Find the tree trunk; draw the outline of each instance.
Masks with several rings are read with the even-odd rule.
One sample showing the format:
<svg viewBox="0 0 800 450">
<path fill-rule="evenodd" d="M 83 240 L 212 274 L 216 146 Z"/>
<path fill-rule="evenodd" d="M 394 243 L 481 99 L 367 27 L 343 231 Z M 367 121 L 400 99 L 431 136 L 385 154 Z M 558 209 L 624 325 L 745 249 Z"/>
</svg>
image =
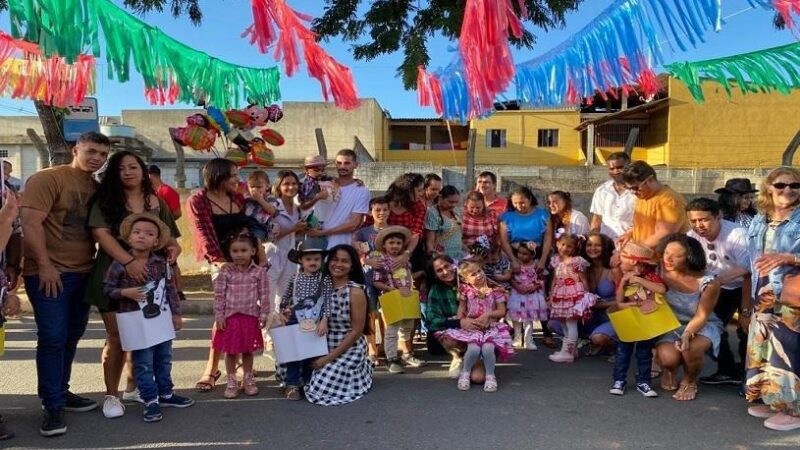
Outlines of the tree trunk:
<svg viewBox="0 0 800 450">
<path fill-rule="evenodd" d="M 69 147 L 63 136 L 58 119 L 53 108 L 37 100 L 34 103 L 42 125 L 49 152 L 49 166 L 53 166 L 65 164 L 69 164 L 73 158 Z"/>
<path fill-rule="evenodd" d="M 46 168 L 50 167 L 50 156 L 49 151 L 45 143 L 34 129 L 30 128 L 26 130 L 27 134 L 33 143 L 37 150 L 39 154 L 40 164 L 41 168 Z"/>
</svg>

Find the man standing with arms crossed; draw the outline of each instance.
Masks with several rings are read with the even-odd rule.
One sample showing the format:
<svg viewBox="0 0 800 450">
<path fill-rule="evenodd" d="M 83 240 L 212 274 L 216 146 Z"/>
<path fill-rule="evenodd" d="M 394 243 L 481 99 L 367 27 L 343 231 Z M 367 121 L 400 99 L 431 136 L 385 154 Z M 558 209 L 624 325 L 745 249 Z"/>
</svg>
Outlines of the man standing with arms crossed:
<svg viewBox="0 0 800 450">
<path fill-rule="evenodd" d="M 21 207 L 25 260 L 23 271 L 26 290 L 33 308 L 38 331 L 36 361 L 38 380 L 38 393 L 44 409 L 44 419 L 39 432 L 44 436 L 54 436 L 66 433 L 67 427 L 63 411 L 85 412 L 96 408 L 97 402 L 76 395 L 69 391 L 71 368 L 78 342 L 85 330 L 88 320 L 89 306 L 85 301 L 85 290 L 95 251 L 94 242 L 86 225 L 90 200 L 97 187 L 91 176 L 106 162 L 110 149 L 110 141 L 106 136 L 95 132 L 81 134 L 72 152 L 72 163 L 39 171 L 28 179 Z"/>
</svg>

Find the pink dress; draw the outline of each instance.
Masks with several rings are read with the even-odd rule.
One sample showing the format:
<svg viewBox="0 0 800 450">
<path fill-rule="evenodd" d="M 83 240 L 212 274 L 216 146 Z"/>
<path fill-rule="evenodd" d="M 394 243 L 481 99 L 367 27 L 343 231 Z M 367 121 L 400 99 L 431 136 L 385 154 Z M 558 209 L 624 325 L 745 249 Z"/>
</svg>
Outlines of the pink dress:
<svg viewBox="0 0 800 450">
<path fill-rule="evenodd" d="M 557 255 L 550 261 L 554 271 L 554 284 L 551 296 L 550 318 L 556 320 L 579 320 L 586 321 L 591 319 L 591 308 L 596 301 L 597 297 L 586 290 L 578 274 L 584 273 L 589 266 L 588 262 L 580 256 L 567 258 L 563 260 Z"/>
<path fill-rule="evenodd" d="M 521 293 L 512 287 L 508 305 L 508 319 L 516 321 L 523 321 L 548 320 L 548 312 L 543 289 L 543 282 L 537 273 L 534 265 L 529 265 L 520 267 L 520 272 L 514 275 L 514 280 L 523 286 L 537 286 L 537 290 L 532 293 Z"/>
<path fill-rule="evenodd" d="M 471 343 L 481 346 L 486 343 L 494 344 L 498 357 L 502 362 L 508 359 L 514 354 L 510 331 L 510 327 L 504 323 L 496 322 L 484 331 L 457 329 L 449 329 L 436 333 L 437 338 L 446 337 L 460 342 Z M 467 317 L 474 319 L 479 317 L 485 313 L 494 309 L 496 304 L 507 300 L 507 292 L 501 288 L 493 289 L 489 294 L 481 294 L 477 289 L 461 283 L 460 288 L 460 296 L 467 300 Z"/>
</svg>

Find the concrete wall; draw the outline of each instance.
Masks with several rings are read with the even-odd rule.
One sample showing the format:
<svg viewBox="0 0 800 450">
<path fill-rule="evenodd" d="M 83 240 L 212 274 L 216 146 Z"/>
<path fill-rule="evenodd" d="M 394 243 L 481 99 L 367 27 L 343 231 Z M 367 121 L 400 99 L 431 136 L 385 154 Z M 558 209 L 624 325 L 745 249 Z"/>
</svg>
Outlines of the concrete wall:
<svg viewBox="0 0 800 450">
<path fill-rule="evenodd" d="M 580 123 L 580 115 L 578 110 L 524 110 L 520 111 L 499 111 L 487 118 L 473 121 L 471 127 L 477 130 L 476 164 L 494 164 L 552 166 L 574 166 L 582 163 L 581 140 L 580 132 L 574 130 Z M 559 146 L 543 148 L 538 147 L 538 133 L 539 129 L 559 129 Z M 505 129 L 507 146 L 503 148 L 492 148 L 486 145 L 486 136 L 489 129 Z"/>
<path fill-rule="evenodd" d="M 669 132 L 669 165 L 676 167 L 687 167 L 770 168 L 780 163 L 782 154 L 791 140 L 798 131 L 797 111 L 800 106 L 800 90 L 785 96 L 778 93 L 744 95 L 736 89 L 730 99 L 722 86 L 710 81 L 703 83 L 704 103 L 695 102 L 684 84 L 670 77 L 669 85 L 670 105 Z"/>
</svg>

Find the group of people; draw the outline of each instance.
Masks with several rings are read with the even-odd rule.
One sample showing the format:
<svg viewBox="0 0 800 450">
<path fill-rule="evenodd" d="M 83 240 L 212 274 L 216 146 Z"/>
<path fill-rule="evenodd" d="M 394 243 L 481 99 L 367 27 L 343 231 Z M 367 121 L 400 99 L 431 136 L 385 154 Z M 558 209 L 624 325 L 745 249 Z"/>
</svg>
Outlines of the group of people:
<svg viewBox="0 0 800 450">
<path fill-rule="evenodd" d="M 636 390 L 646 397 L 659 396 L 652 379 L 660 376 L 660 388 L 681 402 L 695 399 L 699 384 L 741 384 L 750 406 L 747 411 L 773 430 L 800 429 L 800 320 L 800 171 L 785 166 L 772 171 L 755 190 L 748 179 L 728 179 L 717 199 L 697 198 L 687 203 L 683 196 L 659 182 L 655 169 L 620 152 L 607 158 L 609 180 L 595 190 L 588 217 L 573 207 L 570 193 L 562 191 L 549 192 L 542 207 L 529 187 L 517 186 L 501 197 L 494 173 L 480 172 L 473 191 L 462 193 L 436 175 L 403 174 L 375 198 L 356 176 L 357 154 L 346 148 L 335 155 L 336 177 L 327 174 L 327 161 L 320 156 L 307 157 L 301 176 L 290 170 L 279 170 L 272 181 L 264 171 L 251 172 L 243 184 L 237 164 L 222 158 L 210 160 L 203 169 L 204 186 L 188 198 L 185 211 L 194 237 L 196 258 L 209 264 L 214 292 L 214 318 L 207 364 L 195 387 L 200 392 L 213 391 L 222 374 L 218 363 L 224 355 L 226 381 L 223 396 L 258 395 L 253 357 L 275 346 L 267 330 L 291 325 L 326 339 L 328 354 L 279 364 L 276 371 L 287 399 L 332 406 L 356 401 L 371 389 L 374 368 L 384 364 L 390 375 L 427 364 L 414 349 L 414 336 L 424 337 L 429 355 L 451 355 L 449 374 L 460 391 L 481 383 L 486 393 L 499 390 L 496 362 L 511 359 L 516 351 L 537 351 L 537 329 L 553 363 L 573 363 L 584 343 L 590 355 L 612 355 L 610 395 L 625 394 L 629 361 L 637 361 Z M 45 412 L 40 434 L 52 437 L 66 432 L 65 411 L 90 411 L 99 405 L 68 390 L 71 365 L 92 304 L 100 311 L 108 335 L 101 359 L 107 392 L 102 409 L 107 418 L 123 416 L 126 402 L 142 402 L 145 422 L 162 420 L 161 407 L 189 407 L 195 402 L 174 392 L 170 374 L 173 332 L 182 326 L 177 218 L 182 210 L 174 192 L 134 153 L 116 152 L 109 159 L 110 143 L 102 134 L 86 133 L 76 142 L 72 164 L 39 171 L 27 180 L 20 210 L 24 255 L 23 277 L 39 330 L 36 358 L 39 394 Z M 677 322 L 666 332 L 630 337 L 615 318 L 626 310 L 643 315 L 670 313 Z M 9 190 L 0 211 L 0 242 L 12 256 L 17 204 Z M 739 363 L 729 345 L 726 329 L 738 317 Z M 9 286 L 15 285 L 20 258 L 5 258 Z M 421 314 L 389 315 L 390 304 L 412 305 Z M 712 376 L 700 377 L 707 354 L 718 362 Z M 13 315 L 19 307 L 7 299 L 3 311 Z M 118 390 L 124 374 L 127 387 Z"/>
</svg>

